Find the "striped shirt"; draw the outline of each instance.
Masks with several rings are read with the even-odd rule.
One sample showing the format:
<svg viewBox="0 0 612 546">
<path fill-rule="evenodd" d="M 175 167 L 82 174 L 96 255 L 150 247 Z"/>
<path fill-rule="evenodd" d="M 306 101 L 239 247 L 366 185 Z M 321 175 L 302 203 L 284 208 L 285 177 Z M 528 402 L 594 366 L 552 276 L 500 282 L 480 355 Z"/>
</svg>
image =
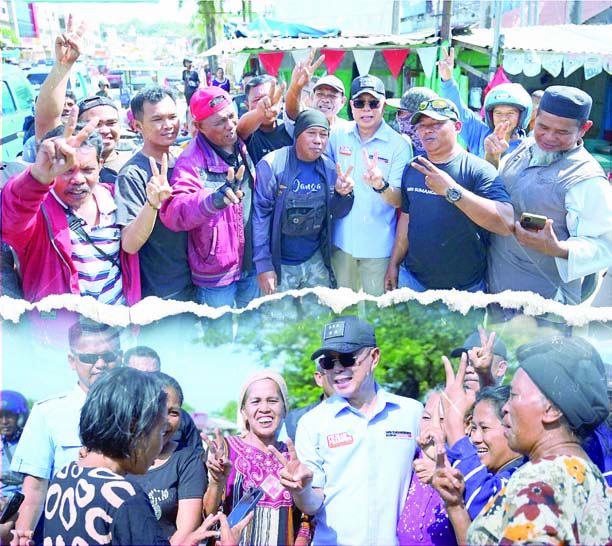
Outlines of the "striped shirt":
<svg viewBox="0 0 612 546">
<path fill-rule="evenodd" d="M 80 294 L 84 296 L 92 296 L 100 302 L 108 304 L 126 304 L 123 294 L 122 275 L 119 265 L 120 237 L 120 229 L 116 222 L 116 207 L 113 197 L 107 189 L 98 185 L 92 190 L 98 206 L 99 214 L 99 223 L 93 227 L 82 220 L 82 228 L 96 246 L 110 257 L 105 256 L 89 242 L 86 237 L 74 229 L 70 229 L 70 237 L 72 248 L 71 258 L 78 273 Z M 53 191 L 54 196 L 65 209 L 68 217 L 68 208 Z"/>
</svg>

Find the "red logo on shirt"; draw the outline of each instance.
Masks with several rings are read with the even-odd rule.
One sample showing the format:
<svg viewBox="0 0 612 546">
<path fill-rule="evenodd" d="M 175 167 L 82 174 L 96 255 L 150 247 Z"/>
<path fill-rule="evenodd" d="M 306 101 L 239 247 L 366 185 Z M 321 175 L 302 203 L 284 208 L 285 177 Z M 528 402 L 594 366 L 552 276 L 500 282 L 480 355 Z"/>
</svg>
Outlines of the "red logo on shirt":
<svg viewBox="0 0 612 546">
<path fill-rule="evenodd" d="M 340 432 L 342 433 L 332 434 L 327 436 L 327 442 L 329 448 L 334 448 L 352 444 L 354 441 L 353 436 L 346 432 Z"/>
<path fill-rule="evenodd" d="M 339 150 L 339 154 L 341 155 L 350 156 L 352 155 L 352 151 L 350 147 L 348 146 L 340 146 Z"/>
</svg>

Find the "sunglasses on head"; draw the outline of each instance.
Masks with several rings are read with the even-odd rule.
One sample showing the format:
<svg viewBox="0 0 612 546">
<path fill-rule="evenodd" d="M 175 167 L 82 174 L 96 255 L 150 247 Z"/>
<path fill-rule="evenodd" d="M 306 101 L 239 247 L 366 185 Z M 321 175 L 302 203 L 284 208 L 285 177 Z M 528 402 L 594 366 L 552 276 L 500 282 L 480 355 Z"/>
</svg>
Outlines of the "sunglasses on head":
<svg viewBox="0 0 612 546">
<path fill-rule="evenodd" d="M 362 99 L 355 99 L 352 103 L 355 108 L 360 109 L 364 108 L 367 104 L 372 109 L 377 109 L 379 106 L 381 102 L 377 100 L 366 101 Z"/>
<path fill-rule="evenodd" d="M 119 353 L 110 351 L 102 353 L 73 353 L 82 363 L 92 365 L 96 363 L 100 358 L 107 364 L 117 361 L 119 357 Z"/>
<path fill-rule="evenodd" d="M 357 360 L 362 354 L 360 350 L 354 353 L 338 353 L 337 356 L 323 355 L 318 358 L 317 361 L 318 366 L 324 370 L 331 370 L 335 367 L 335 363 L 338 362 L 344 368 L 348 368 L 354 366 Z"/>
<path fill-rule="evenodd" d="M 429 109 L 436 111 L 450 111 L 454 113 L 454 110 L 450 104 L 446 101 L 442 99 L 434 99 L 420 103 L 418 110 L 423 111 Z"/>
</svg>

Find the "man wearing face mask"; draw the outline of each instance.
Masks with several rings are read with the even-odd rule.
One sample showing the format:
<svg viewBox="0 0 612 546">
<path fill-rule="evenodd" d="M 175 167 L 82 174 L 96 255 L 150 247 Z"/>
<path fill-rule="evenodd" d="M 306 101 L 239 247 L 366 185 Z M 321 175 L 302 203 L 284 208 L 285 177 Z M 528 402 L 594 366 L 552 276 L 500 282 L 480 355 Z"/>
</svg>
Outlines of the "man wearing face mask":
<svg viewBox="0 0 612 546">
<path fill-rule="evenodd" d="M 400 133 L 409 137 L 412 145 L 414 154 L 418 155 L 424 152 L 425 149 L 416 131 L 416 126 L 410 123 L 410 119 L 417 110 L 421 103 L 437 97 L 436 93 L 430 89 L 425 87 L 413 87 L 404 93 L 401 99 L 388 99 L 387 104 L 398 109 L 396 116 L 397 125 Z"/>
</svg>

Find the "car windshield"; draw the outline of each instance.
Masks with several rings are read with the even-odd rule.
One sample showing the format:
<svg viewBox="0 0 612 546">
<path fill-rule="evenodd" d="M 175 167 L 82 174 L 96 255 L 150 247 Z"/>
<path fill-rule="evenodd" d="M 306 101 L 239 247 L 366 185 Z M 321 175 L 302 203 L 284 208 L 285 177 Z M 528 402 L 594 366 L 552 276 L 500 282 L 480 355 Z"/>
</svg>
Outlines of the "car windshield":
<svg viewBox="0 0 612 546">
<path fill-rule="evenodd" d="M 48 74 L 48 73 L 44 72 L 42 73 L 31 73 L 27 74 L 27 78 L 30 82 L 31 84 L 36 85 L 42 85 L 42 84 L 45 80 Z"/>
</svg>

